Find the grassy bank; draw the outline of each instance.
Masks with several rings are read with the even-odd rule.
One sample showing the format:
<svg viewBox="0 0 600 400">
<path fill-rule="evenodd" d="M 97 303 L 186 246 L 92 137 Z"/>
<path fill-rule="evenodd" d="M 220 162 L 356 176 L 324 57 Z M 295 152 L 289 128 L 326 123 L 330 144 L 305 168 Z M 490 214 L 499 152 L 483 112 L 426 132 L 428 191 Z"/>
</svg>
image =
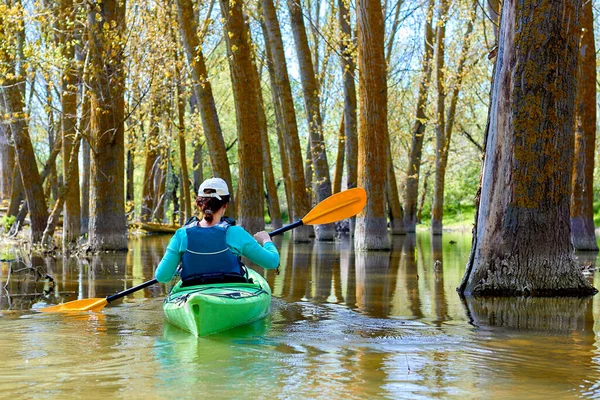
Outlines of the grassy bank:
<svg viewBox="0 0 600 400">
<path fill-rule="evenodd" d="M 443 228 L 449 230 L 471 230 L 474 224 L 475 208 L 473 205 L 469 206 L 462 205 L 457 207 L 446 209 L 444 210 L 443 221 Z M 431 222 L 431 218 L 429 214 L 427 216 L 423 216 L 422 222 L 418 225 L 418 229 L 429 229 Z"/>
</svg>

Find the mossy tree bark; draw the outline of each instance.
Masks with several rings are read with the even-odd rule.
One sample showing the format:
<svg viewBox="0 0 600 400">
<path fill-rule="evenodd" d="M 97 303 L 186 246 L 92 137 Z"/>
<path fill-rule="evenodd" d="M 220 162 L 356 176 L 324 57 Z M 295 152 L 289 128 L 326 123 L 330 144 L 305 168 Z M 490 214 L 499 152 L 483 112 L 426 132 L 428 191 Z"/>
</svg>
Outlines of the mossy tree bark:
<svg viewBox="0 0 600 400">
<path fill-rule="evenodd" d="M 87 22 L 90 57 L 90 67 L 89 80 L 91 108 L 90 127 L 91 142 L 90 213 L 88 237 L 88 245 L 91 250 L 127 250 L 127 231 L 125 211 L 124 158 L 124 88 L 125 82 L 123 62 L 123 37 L 125 29 L 125 2 L 121 0 L 104 0 L 100 2 L 88 2 Z"/>
<path fill-rule="evenodd" d="M 388 249 L 390 245 L 387 233 L 385 206 L 385 194 L 387 183 L 388 164 L 386 160 L 388 140 L 387 113 L 387 70 L 384 52 L 384 25 L 381 4 L 378 0 L 357 0 L 357 7 L 359 90 L 359 105 L 358 156 L 358 186 L 363 188 L 368 192 L 366 208 L 357 216 L 355 234 L 355 250 L 365 250 Z"/>
<path fill-rule="evenodd" d="M 572 182 L 573 186 L 571 198 L 571 236 L 573 244 L 576 250 L 598 251 L 593 214 L 593 183 L 596 125 L 596 64 L 592 3 L 584 0 L 581 11 L 582 30 L 579 48 L 578 80 L 576 104 L 575 135 L 575 152 L 573 176 Z"/>
<path fill-rule="evenodd" d="M 459 291 L 462 295 L 584 295 L 596 292 L 575 264 L 570 236 L 570 203 L 573 156 L 573 138 L 579 33 L 579 1 L 558 0 L 528 1 L 505 0 L 502 13 L 499 46 L 489 113 L 485 154 L 471 255 Z"/>
</svg>

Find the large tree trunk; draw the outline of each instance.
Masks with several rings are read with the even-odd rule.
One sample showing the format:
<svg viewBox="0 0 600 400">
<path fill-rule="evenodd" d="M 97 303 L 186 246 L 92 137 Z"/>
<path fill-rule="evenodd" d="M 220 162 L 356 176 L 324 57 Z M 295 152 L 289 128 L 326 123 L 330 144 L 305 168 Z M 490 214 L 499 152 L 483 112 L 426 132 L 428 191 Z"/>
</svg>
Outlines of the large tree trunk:
<svg viewBox="0 0 600 400">
<path fill-rule="evenodd" d="M 303 94 L 308 126 L 312 164 L 314 175 L 315 199 L 317 203 L 331 196 L 332 192 L 330 175 L 324 140 L 319 95 L 319 88 L 316 77 L 310 49 L 308 42 L 300 0 L 288 0 L 287 3 L 290 14 L 291 24 L 300 71 Z M 335 232 L 335 224 L 315 225 L 316 240 L 333 240 Z"/>
<path fill-rule="evenodd" d="M 428 0 L 428 6 L 425 26 L 424 43 L 424 52 L 422 64 L 422 73 L 417 100 L 417 104 L 415 116 L 415 121 L 412 130 L 412 138 L 405 183 L 404 206 L 404 227 L 407 233 L 415 232 L 418 220 L 417 216 L 418 202 L 418 193 L 421 164 L 422 152 L 425 130 L 427 99 L 429 91 L 431 75 L 431 62 L 434 51 L 433 47 L 434 33 L 432 26 L 433 8 L 434 10 L 435 0 Z"/>
<path fill-rule="evenodd" d="M 309 210 L 308 198 L 304 181 L 303 158 L 298 135 L 298 131 L 291 89 L 287 69 L 281 32 L 273 0 L 261 0 L 267 35 L 265 41 L 270 50 L 273 60 L 273 68 L 275 84 L 273 88 L 275 96 L 282 100 L 280 104 L 283 122 L 282 131 L 284 140 L 285 152 L 287 154 L 292 198 L 290 214 L 293 220 L 302 219 Z M 294 229 L 292 236 L 294 241 L 309 241 L 309 227 Z"/>
<path fill-rule="evenodd" d="M 47 207 L 42 187 L 42 181 L 37 166 L 35 156 L 28 129 L 27 119 L 23 97 L 24 93 L 25 77 L 16 71 L 13 65 L 17 49 L 17 44 L 8 40 L 0 48 L 0 62 L 8 67 L 8 75 L 3 77 L 1 93 L 3 109 L 8 115 L 8 122 L 15 147 L 16 160 L 20 171 L 25 195 L 29 208 L 31 224 L 31 239 L 32 243 L 40 242 L 48 215 Z M 23 27 L 15 21 L 9 21 L 5 15 L 0 14 L 0 36 L 11 37 L 7 29 L 15 27 L 17 36 L 24 36 Z"/>
<path fill-rule="evenodd" d="M 70 186 L 63 189 L 64 195 L 63 226 L 62 238 L 64 247 L 77 241 L 80 235 L 81 213 L 79 183 L 79 172 L 78 161 L 71 166 L 68 161 L 75 146 L 80 147 L 74 143 L 76 134 L 77 114 L 78 70 L 75 65 L 75 49 L 72 44 L 75 37 L 73 30 L 75 19 L 75 10 L 73 6 L 73 0 L 61 0 L 59 13 L 60 39 L 62 54 L 65 61 L 65 70 L 63 71 L 61 96 L 62 110 L 61 126 L 62 130 L 62 151 L 64 183 Z M 71 178 L 67 180 L 67 173 L 71 172 Z M 76 161 L 79 154 L 74 154 Z"/>
<path fill-rule="evenodd" d="M 355 82 L 355 64 L 353 56 L 353 42 L 352 31 L 350 25 L 350 16 L 347 3 L 350 0 L 338 0 L 339 20 L 342 36 L 340 42 L 341 63 L 343 76 L 344 106 L 344 128 L 347 187 L 352 188 L 356 187 L 357 181 L 358 149 L 357 118 L 357 100 Z"/>
<path fill-rule="evenodd" d="M 448 0 L 440 0 L 438 6 L 438 19 L 436 35 L 435 60 L 436 60 L 436 83 L 437 93 L 436 116 L 436 163 L 434 185 L 434 191 L 431 218 L 431 233 L 435 235 L 442 235 L 443 201 L 445 172 L 444 153 L 447 146 L 445 138 L 446 127 L 445 102 L 447 91 L 445 79 L 445 27 L 448 16 L 448 11 L 449 5 Z"/>
<path fill-rule="evenodd" d="M 505 0 L 502 13 L 498 54 L 488 120 L 486 147 L 471 255 L 459 291 L 465 295 L 590 295 L 597 291 L 586 280 L 574 261 L 570 233 L 569 212 L 573 158 L 573 136 L 579 26 L 579 1 L 557 0 L 544 0 L 537 3 Z"/>
<path fill-rule="evenodd" d="M 227 154 L 210 82 L 208 78 L 208 73 L 198 37 L 198 24 L 194 16 L 193 8 L 191 0 L 177 0 L 178 17 L 181 34 L 192 76 L 194 91 L 199 101 L 199 107 L 204 133 L 208 147 L 210 160 L 214 176 L 224 179 L 227 183 L 233 195 L 233 190 L 231 176 Z M 233 218 L 235 208 L 232 204 L 228 211 Z"/>
<path fill-rule="evenodd" d="M 90 130 L 92 154 L 91 165 L 90 215 L 88 237 L 89 249 L 94 250 L 127 250 L 127 231 L 125 211 L 124 164 L 124 93 L 123 42 L 117 39 L 123 38 L 125 27 L 125 0 L 103 0 L 102 3 L 88 3 L 88 37 L 90 48 L 90 71 L 88 84 L 91 89 L 90 100 L 91 109 Z"/>
<path fill-rule="evenodd" d="M 572 181 L 573 187 L 571 199 L 571 236 L 573 244 L 576 250 L 586 250 L 599 251 L 596 241 L 593 211 L 593 181 L 596 126 L 596 64 L 593 19 L 593 10 L 591 1 L 584 1 L 581 14 L 582 24 L 581 41 L 579 47 L 578 80 L 575 127 L 575 155 L 573 177 Z"/>
<path fill-rule="evenodd" d="M 385 208 L 385 194 L 387 183 L 388 164 L 386 159 L 388 138 L 387 113 L 387 71 L 384 53 L 384 25 L 381 4 L 379 0 L 357 0 L 359 91 L 359 102 L 360 112 L 358 144 L 358 186 L 364 188 L 369 193 L 366 208 L 357 216 L 355 236 L 355 250 L 386 249 L 390 247 L 387 231 Z"/>
<path fill-rule="evenodd" d="M 259 122 L 258 97 L 257 89 L 258 87 L 256 67 L 253 61 L 252 44 L 245 23 L 241 1 L 220 0 L 228 51 L 228 55 L 235 105 L 238 139 L 238 150 L 239 170 L 238 191 L 239 195 L 238 204 L 238 216 L 239 224 L 249 231 L 253 233 L 264 229 L 264 223 L 263 155 L 261 151 L 256 151 L 256 143 L 262 144 Z"/>
</svg>

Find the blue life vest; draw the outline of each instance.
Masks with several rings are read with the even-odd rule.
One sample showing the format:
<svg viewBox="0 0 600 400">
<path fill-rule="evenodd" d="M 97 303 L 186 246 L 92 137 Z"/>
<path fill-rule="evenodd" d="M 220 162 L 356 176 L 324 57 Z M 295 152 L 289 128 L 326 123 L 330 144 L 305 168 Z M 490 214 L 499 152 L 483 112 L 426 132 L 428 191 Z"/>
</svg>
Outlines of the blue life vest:
<svg viewBox="0 0 600 400">
<path fill-rule="evenodd" d="M 183 282 L 188 281 L 219 276 L 223 277 L 228 276 L 243 276 L 242 264 L 240 260 L 229 248 L 226 242 L 226 231 L 233 221 L 226 219 L 222 219 L 221 222 L 211 227 L 199 227 L 197 220 L 185 226 L 188 243 L 187 248 L 182 257 L 182 265 L 181 278 Z"/>
</svg>

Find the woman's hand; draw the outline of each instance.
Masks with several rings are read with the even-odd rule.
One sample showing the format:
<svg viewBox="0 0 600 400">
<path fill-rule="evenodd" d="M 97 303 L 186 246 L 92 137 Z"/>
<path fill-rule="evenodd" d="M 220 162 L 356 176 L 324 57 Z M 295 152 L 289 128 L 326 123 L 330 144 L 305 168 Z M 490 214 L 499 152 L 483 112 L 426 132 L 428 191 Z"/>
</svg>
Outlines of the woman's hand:
<svg viewBox="0 0 600 400">
<path fill-rule="evenodd" d="M 263 246 L 264 246 L 265 243 L 270 242 L 272 241 L 270 236 L 269 235 L 266 231 L 261 231 L 254 234 L 254 236 L 255 240 Z"/>
</svg>

